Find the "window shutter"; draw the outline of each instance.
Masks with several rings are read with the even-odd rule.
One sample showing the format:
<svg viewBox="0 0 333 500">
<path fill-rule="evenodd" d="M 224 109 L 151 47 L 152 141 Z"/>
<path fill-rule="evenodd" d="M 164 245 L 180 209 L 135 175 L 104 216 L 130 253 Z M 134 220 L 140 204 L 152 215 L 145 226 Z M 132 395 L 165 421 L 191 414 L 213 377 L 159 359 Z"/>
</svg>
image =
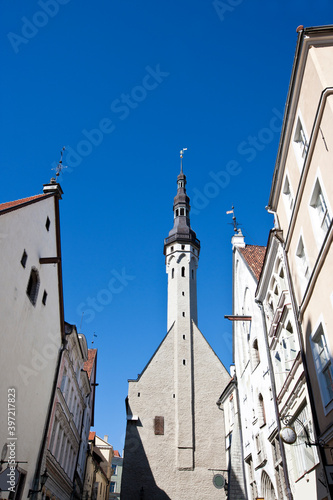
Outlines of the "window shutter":
<svg viewBox="0 0 333 500">
<path fill-rule="evenodd" d="M 155 435 L 164 435 L 164 417 L 162 416 L 155 416 L 154 423 L 154 431 Z"/>
</svg>

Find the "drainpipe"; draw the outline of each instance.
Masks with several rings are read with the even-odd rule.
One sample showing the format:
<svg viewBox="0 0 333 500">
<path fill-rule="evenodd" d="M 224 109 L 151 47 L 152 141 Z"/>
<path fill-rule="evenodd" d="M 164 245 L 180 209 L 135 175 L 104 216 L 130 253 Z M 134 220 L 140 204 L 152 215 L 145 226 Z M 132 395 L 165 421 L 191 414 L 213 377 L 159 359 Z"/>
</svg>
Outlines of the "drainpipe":
<svg viewBox="0 0 333 500">
<path fill-rule="evenodd" d="M 299 312 L 297 309 L 294 289 L 290 271 L 288 262 L 288 258 L 285 251 L 285 249 L 282 245 L 284 262 L 287 273 L 288 286 L 290 291 L 290 295 L 293 312 L 295 319 L 297 334 L 300 347 L 301 358 L 303 366 L 305 378 L 309 396 L 309 400 L 313 423 L 317 442 L 320 435 L 320 430 L 316 412 L 314 398 L 309 375 L 307 365 L 304 346 L 304 341 L 302 333 L 302 327 L 299 318 Z M 332 499 L 333 487 L 330 486 L 328 479 L 325 464 L 326 466 L 326 457 L 324 451 L 321 446 L 317 446 L 323 471 L 326 482 L 326 489 Z"/>
<path fill-rule="evenodd" d="M 286 459 L 284 447 L 280 435 L 281 426 L 278 407 L 277 402 L 277 397 L 274 377 L 273 374 L 273 369 L 268 342 L 268 338 L 265 317 L 263 305 L 259 300 L 255 299 L 255 301 L 258 305 L 260 309 L 261 313 L 263 328 L 264 332 L 265 344 L 268 362 L 270 379 L 273 397 L 275 413 L 276 421 L 277 422 L 278 436 L 281 453 L 282 463 L 283 469 L 286 485 L 287 495 L 289 500 L 293 500 L 293 496 L 291 490 Z"/>
<path fill-rule="evenodd" d="M 67 345 L 67 340 L 64 340 L 62 345 L 59 351 L 58 356 L 57 366 L 55 372 L 49 405 L 48 410 L 47 417 L 44 428 L 43 435 L 40 448 L 38 460 L 34 476 L 32 490 L 39 490 L 39 481 L 46 443 L 50 422 L 57 385 L 60 367 L 61 365 L 62 355 Z M 36 499 L 36 493 L 32 493 L 32 500 Z"/>
</svg>

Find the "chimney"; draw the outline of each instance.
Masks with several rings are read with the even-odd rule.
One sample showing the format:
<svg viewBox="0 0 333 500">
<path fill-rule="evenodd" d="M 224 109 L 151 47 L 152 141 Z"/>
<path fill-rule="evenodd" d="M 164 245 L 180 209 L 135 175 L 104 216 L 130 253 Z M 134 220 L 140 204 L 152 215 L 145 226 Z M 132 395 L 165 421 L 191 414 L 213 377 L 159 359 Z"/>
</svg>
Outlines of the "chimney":
<svg viewBox="0 0 333 500">
<path fill-rule="evenodd" d="M 46 194 L 56 194 L 59 199 L 63 198 L 62 197 L 63 192 L 61 186 L 56 182 L 55 178 L 51 178 L 50 183 L 48 184 L 44 184 L 43 187 L 43 193 Z"/>
<path fill-rule="evenodd" d="M 108 435 L 104 435 L 104 441 L 108 442 Z"/>
<path fill-rule="evenodd" d="M 235 247 L 244 248 L 245 248 L 246 245 L 245 244 L 244 237 L 240 228 L 239 230 L 238 228 L 237 233 L 234 234 L 231 240 L 232 246 L 233 251 Z"/>
</svg>

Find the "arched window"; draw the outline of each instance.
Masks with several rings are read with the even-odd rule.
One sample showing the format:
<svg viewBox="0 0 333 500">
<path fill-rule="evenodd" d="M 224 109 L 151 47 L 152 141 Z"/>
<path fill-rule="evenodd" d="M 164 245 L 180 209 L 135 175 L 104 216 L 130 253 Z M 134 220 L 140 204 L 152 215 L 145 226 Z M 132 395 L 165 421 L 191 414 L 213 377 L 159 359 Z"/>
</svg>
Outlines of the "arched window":
<svg viewBox="0 0 333 500">
<path fill-rule="evenodd" d="M 185 267 L 182 267 L 181 270 L 181 276 L 184 277 L 185 277 Z"/>
<path fill-rule="evenodd" d="M 28 283 L 26 292 L 32 304 L 34 305 L 36 304 L 39 288 L 40 283 L 38 271 L 34 268 L 32 268 L 31 271 Z"/>
<path fill-rule="evenodd" d="M 260 362 L 259 352 L 258 345 L 258 341 L 259 340 L 255 339 L 252 344 L 251 355 L 252 372 L 256 367 L 257 367 Z"/>
<path fill-rule="evenodd" d="M 261 427 L 265 425 L 266 421 L 265 413 L 264 402 L 262 394 L 260 392 L 259 397 L 258 414 L 259 426 Z"/>
</svg>

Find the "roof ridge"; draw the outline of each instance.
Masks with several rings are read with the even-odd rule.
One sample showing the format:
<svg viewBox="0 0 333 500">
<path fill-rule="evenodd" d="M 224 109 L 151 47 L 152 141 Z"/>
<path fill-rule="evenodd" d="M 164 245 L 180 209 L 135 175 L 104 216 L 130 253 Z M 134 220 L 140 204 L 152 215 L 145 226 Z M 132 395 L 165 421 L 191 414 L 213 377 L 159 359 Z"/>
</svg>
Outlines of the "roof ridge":
<svg viewBox="0 0 333 500">
<path fill-rule="evenodd" d="M 44 198 L 49 196 L 51 195 L 47 194 L 43 193 L 44 194 L 40 194 L 29 197 L 24 198 L 8 202 L 2 203 L 0 205 L 0 211 L 2 211 L 11 208 L 36 200 L 40 198 Z"/>
</svg>

